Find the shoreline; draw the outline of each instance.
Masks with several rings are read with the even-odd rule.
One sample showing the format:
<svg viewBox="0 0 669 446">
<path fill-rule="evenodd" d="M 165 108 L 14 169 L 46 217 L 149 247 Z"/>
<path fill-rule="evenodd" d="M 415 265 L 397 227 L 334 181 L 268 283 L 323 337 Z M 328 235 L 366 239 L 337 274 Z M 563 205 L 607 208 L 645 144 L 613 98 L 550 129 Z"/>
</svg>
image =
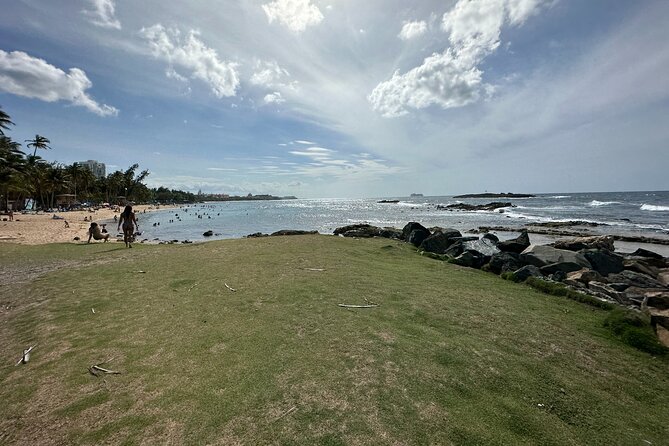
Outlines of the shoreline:
<svg viewBox="0 0 669 446">
<path fill-rule="evenodd" d="M 114 216 L 118 216 L 120 212 L 116 212 L 110 208 L 101 208 L 96 210 L 83 210 L 49 213 L 14 213 L 14 221 L 0 221 L 0 242 L 6 242 L 27 245 L 41 245 L 55 243 L 85 243 L 88 239 L 88 230 L 91 221 L 107 225 L 111 241 L 116 240 L 116 229 L 111 227 Z M 141 226 L 141 214 L 177 207 L 177 205 L 138 205 L 133 207 Z M 60 219 L 53 219 L 54 214 L 64 218 Z M 90 221 L 84 221 L 84 217 L 93 219 Z M 69 227 L 65 227 L 65 220 L 69 223 Z M 79 236 L 79 240 L 74 239 Z"/>
</svg>

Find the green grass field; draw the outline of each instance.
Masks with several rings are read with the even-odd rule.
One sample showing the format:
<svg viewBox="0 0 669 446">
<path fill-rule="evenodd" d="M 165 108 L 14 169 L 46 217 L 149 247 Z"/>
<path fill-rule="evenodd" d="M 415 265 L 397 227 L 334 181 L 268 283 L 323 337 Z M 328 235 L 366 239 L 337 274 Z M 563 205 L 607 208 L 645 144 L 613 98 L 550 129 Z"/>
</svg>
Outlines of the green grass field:
<svg viewBox="0 0 669 446">
<path fill-rule="evenodd" d="M 0 295 L 0 444 L 48 444 L 449 445 L 669 445 L 669 361 L 625 346 L 602 325 L 607 312 L 473 270 L 419 256 L 409 245 L 383 239 L 355 240 L 322 235 L 221 241 L 195 245 L 136 246 L 128 251 L 121 243 L 39 246 L 1 245 L 2 291 Z M 111 359 L 101 366 L 122 374 L 94 377 L 87 367 Z M 37 343 L 28 364 L 14 366 L 24 348 Z M 336 304 L 360 304 L 378 303 L 376 308 L 344 309 Z"/>
</svg>

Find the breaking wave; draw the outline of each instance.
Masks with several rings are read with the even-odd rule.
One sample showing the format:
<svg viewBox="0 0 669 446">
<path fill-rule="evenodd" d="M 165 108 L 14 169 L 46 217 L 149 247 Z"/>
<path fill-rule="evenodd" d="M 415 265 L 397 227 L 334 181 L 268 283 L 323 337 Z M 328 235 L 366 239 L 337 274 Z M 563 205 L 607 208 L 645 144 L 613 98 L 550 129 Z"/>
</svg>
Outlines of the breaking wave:
<svg viewBox="0 0 669 446">
<path fill-rule="evenodd" d="M 652 205 L 648 204 L 643 204 L 640 208 L 640 210 L 649 211 L 669 211 L 669 206 Z"/>
<path fill-rule="evenodd" d="M 595 207 L 610 205 L 616 204 L 620 204 L 620 202 L 615 201 L 601 202 L 603 201 L 593 200 L 587 205 Z"/>
</svg>

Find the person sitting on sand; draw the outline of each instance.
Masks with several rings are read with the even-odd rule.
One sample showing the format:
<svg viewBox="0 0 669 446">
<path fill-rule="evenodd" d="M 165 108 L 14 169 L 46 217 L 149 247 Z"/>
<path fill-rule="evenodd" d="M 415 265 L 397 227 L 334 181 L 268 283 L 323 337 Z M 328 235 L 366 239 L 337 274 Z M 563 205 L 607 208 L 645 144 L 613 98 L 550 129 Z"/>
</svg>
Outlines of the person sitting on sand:
<svg viewBox="0 0 669 446">
<path fill-rule="evenodd" d="M 118 222 L 117 231 L 123 226 L 124 240 L 127 248 L 132 248 L 131 243 L 134 237 L 135 225 L 138 230 L 138 224 L 134 213 L 131 206 L 127 205 L 121 215 Z"/>
<path fill-rule="evenodd" d="M 68 221 L 66 220 L 64 220 L 65 228 L 69 228 L 70 227 Z"/>
<path fill-rule="evenodd" d="M 92 237 L 96 240 L 104 240 L 104 242 L 107 242 L 109 238 L 109 234 L 103 234 L 100 229 L 100 228 L 97 223 L 93 222 L 92 222 L 89 228 L 89 234 L 88 243 L 90 243 Z"/>
</svg>

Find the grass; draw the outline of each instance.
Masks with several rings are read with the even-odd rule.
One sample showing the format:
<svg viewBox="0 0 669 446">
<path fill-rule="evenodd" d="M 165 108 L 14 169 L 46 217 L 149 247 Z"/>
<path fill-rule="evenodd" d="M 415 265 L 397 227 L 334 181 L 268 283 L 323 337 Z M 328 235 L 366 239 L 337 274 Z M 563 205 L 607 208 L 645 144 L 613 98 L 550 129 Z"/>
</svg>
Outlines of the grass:
<svg viewBox="0 0 669 446">
<path fill-rule="evenodd" d="M 221 241 L 195 245 L 137 246 L 130 251 L 117 244 L 28 246 L 2 245 L 0 268 L 5 271 L 0 318 L 0 399 L 0 444 L 298 444 L 321 445 L 395 444 L 548 444 L 665 444 L 669 434 L 669 362 L 625 345 L 603 324 L 609 312 L 545 294 L 494 275 L 415 255 L 413 247 L 383 239 L 360 240 L 321 236 L 303 236 Z M 105 366 L 124 373 L 96 379 L 86 367 L 113 357 Z M 29 364 L 14 367 L 22 348 L 38 343 Z M 360 304 L 378 302 L 377 308 L 349 310 L 338 307 L 337 303 Z"/>
</svg>

